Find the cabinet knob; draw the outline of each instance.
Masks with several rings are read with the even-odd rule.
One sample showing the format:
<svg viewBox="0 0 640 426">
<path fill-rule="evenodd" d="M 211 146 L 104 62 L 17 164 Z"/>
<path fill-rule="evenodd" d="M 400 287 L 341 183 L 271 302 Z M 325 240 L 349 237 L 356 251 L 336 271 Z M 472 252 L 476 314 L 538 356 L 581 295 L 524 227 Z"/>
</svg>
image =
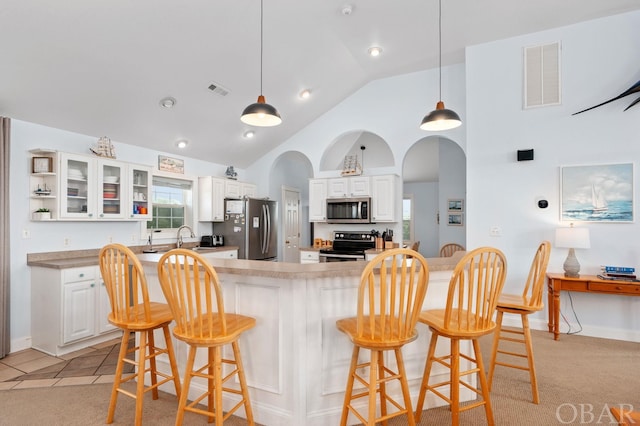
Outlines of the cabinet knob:
<svg viewBox="0 0 640 426">
<path fill-rule="evenodd" d="M 84 273 L 80 273 L 79 276 L 80 278 L 84 277 Z"/>
<path fill-rule="evenodd" d="M 93 283 L 89 286 L 93 288 L 94 286 L 95 288 L 95 283 Z"/>
</svg>

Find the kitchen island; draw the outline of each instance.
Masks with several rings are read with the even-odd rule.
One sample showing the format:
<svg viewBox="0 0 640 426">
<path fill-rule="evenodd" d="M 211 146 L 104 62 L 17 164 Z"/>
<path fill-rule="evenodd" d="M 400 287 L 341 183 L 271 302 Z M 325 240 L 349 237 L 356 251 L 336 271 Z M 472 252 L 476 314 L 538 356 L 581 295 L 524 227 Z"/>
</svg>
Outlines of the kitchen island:
<svg viewBox="0 0 640 426">
<path fill-rule="evenodd" d="M 336 319 L 355 315 L 359 277 L 367 262 L 346 262 L 311 264 L 284 263 L 208 258 L 218 273 L 224 291 L 225 309 L 229 312 L 251 316 L 257 319 L 256 327 L 244 333 L 240 339 L 242 354 L 255 420 L 264 425 L 323 425 L 339 423 L 352 348 L 351 342 L 335 328 Z M 419 338 L 402 349 L 413 402 L 417 401 L 430 335 L 427 326 L 418 324 Z M 430 264 L 430 280 L 424 304 L 425 309 L 444 307 L 451 271 L 460 256 L 444 259 L 426 259 Z M 150 288 L 152 300 L 164 301 L 157 275 L 157 263 L 162 254 L 139 254 Z M 183 343 L 174 339 L 179 370 L 184 371 L 188 349 Z M 448 370 L 434 368 L 433 375 L 443 382 L 448 379 Z M 443 401 L 429 394 L 425 407 L 442 405 Z M 461 401 L 475 398 L 473 393 L 461 387 Z M 225 395 L 224 403 L 227 410 L 238 401 L 232 396 Z M 193 381 L 192 389 L 202 390 L 206 386 L 204 382 Z M 390 385 L 387 391 L 400 398 L 400 389 Z M 167 359 L 159 359 L 160 368 L 169 371 Z M 465 354 L 472 350 L 468 345 L 461 348 Z M 354 417 L 350 417 L 349 424 L 360 423 Z M 205 355 L 204 351 L 198 356 L 201 362 Z M 171 386 L 162 389 L 172 393 Z M 225 356 L 230 356 L 230 350 L 225 349 Z M 445 341 L 443 351 L 449 350 Z M 236 415 L 244 415 L 242 408 Z M 363 356 L 370 356 L 365 350 Z"/>
</svg>

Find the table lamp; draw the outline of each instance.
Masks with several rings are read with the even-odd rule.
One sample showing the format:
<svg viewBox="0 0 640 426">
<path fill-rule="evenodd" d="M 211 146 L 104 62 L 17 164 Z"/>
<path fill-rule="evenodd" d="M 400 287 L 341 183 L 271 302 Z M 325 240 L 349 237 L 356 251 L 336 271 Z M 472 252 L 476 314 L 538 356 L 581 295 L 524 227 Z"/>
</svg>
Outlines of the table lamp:
<svg viewBox="0 0 640 426">
<path fill-rule="evenodd" d="M 557 228 L 555 236 L 555 246 L 562 248 L 570 248 L 566 259 L 563 265 L 566 277 L 579 277 L 580 265 L 575 255 L 574 249 L 578 248 L 579 249 L 590 248 L 589 230 L 586 228 L 575 228 L 572 223 L 570 227 Z"/>
</svg>

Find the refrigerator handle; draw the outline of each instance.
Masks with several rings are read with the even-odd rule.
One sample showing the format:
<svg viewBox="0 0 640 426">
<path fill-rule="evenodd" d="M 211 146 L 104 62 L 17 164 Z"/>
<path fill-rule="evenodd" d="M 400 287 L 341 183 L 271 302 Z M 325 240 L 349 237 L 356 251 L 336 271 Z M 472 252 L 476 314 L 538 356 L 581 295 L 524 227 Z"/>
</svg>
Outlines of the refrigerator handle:
<svg viewBox="0 0 640 426">
<path fill-rule="evenodd" d="M 266 255 L 269 251 L 270 247 L 271 235 L 271 221 L 269 205 L 265 205 L 266 218 L 267 230 L 267 236 L 265 242 L 265 253 Z"/>
<path fill-rule="evenodd" d="M 262 232 L 261 253 L 264 254 L 266 253 L 267 235 L 268 230 L 268 226 L 266 210 L 266 205 L 262 204 L 262 217 L 263 225 L 261 228 Z"/>
</svg>

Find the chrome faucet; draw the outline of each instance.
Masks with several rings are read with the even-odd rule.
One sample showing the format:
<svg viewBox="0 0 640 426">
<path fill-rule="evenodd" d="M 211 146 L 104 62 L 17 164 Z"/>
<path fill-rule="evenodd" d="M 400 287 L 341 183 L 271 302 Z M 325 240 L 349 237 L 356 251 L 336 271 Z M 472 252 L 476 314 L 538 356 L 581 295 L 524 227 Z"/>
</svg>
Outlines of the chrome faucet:
<svg viewBox="0 0 640 426">
<path fill-rule="evenodd" d="M 178 228 L 177 233 L 177 248 L 181 248 L 183 244 L 183 240 L 181 235 L 181 231 L 184 229 L 188 229 L 190 232 L 190 237 L 195 239 L 195 235 L 191 227 L 187 225 L 183 225 Z"/>
</svg>

